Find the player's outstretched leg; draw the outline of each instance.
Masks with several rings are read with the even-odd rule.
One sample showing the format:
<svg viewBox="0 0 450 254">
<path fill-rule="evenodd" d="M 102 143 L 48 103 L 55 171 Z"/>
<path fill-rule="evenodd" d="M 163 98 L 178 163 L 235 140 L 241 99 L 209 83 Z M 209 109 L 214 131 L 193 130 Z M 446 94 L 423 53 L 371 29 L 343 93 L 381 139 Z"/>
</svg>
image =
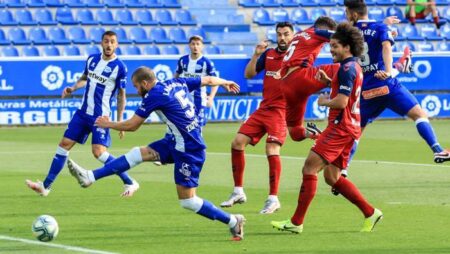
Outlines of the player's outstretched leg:
<svg viewBox="0 0 450 254">
<path fill-rule="evenodd" d="M 92 171 L 89 171 L 83 168 L 76 163 L 71 159 L 67 160 L 67 165 L 72 176 L 74 176 L 77 180 L 81 187 L 86 188 L 90 186 L 96 180 L 93 177 Z M 91 176 L 88 175 L 90 174 Z"/>
<path fill-rule="evenodd" d="M 409 46 L 407 46 L 404 48 L 403 55 L 398 59 L 399 60 L 392 65 L 401 73 L 410 73 L 413 71 L 412 58 L 411 50 L 410 50 Z"/>
</svg>

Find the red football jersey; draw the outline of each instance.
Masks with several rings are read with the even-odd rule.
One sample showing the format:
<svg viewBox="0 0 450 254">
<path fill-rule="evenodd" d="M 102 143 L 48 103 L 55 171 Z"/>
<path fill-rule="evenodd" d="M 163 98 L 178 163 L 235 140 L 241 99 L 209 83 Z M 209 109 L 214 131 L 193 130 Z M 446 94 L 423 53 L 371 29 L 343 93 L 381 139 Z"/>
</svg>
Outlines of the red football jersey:
<svg viewBox="0 0 450 254">
<path fill-rule="evenodd" d="M 328 120 L 328 126 L 339 126 L 337 127 L 344 130 L 348 133 L 355 139 L 359 139 L 361 134 L 360 119 L 360 96 L 363 79 L 363 75 L 361 67 L 357 62 L 357 58 L 352 57 L 346 59 L 339 64 L 341 64 L 337 76 L 336 74 L 331 83 L 331 90 L 330 99 L 332 99 L 340 93 L 349 97 L 347 106 L 343 109 L 332 109 L 330 108 Z"/>
<path fill-rule="evenodd" d="M 285 109 L 286 105 L 281 89 L 280 84 L 280 80 L 275 79 L 274 76 L 280 68 L 285 52 L 278 51 L 277 49 L 271 48 L 263 53 L 258 60 L 256 67 L 256 71 L 259 72 L 265 70 L 264 78 L 263 83 L 263 99 L 260 105 L 260 108 L 267 108 L 272 107 L 281 108 Z"/>
<path fill-rule="evenodd" d="M 290 45 L 283 60 L 281 72 L 282 78 L 286 73 L 289 68 L 297 66 L 302 67 L 309 67 L 313 65 L 324 44 L 330 41 L 330 38 L 333 32 L 326 30 L 322 30 L 311 27 L 307 29 L 299 32 L 294 35 L 293 39 L 290 43 Z"/>
</svg>

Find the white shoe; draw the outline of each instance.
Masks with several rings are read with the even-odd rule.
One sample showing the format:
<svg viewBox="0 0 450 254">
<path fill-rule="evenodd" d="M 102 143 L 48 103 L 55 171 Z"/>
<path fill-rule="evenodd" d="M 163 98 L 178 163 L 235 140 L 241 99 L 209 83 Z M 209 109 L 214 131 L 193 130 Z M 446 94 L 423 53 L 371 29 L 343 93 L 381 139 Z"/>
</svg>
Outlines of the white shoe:
<svg viewBox="0 0 450 254">
<path fill-rule="evenodd" d="M 267 199 L 263 208 L 260 212 L 260 214 L 271 214 L 275 212 L 276 211 L 281 208 L 281 205 L 279 201 L 278 200 L 274 201 L 269 199 Z"/>
<path fill-rule="evenodd" d="M 125 184 L 124 187 L 124 192 L 120 195 L 123 197 L 129 197 L 133 196 L 134 193 L 138 190 L 140 186 L 138 182 L 133 179 L 131 185 Z"/>
<path fill-rule="evenodd" d="M 83 168 L 77 164 L 71 159 L 68 159 L 67 164 L 68 167 L 70 172 L 78 181 L 81 186 L 81 187 L 85 188 L 89 187 L 92 183 L 88 176 L 88 171 Z"/>
<path fill-rule="evenodd" d="M 450 161 L 450 152 L 446 150 L 443 151 L 439 153 L 435 153 L 434 155 L 434 159 L 435 163 L 442 163 L 446 161 Z"/>
<path fill-rule="evenodd" d="M 43 185 L 43 183 L 38 180 L 36 181 L 38 182 L 34 182 L 30 180 L 26 180 L 26 184 L 29 188 L 42 196 L 48 196 L 50 189 L 46 189 Z"/>
<path fill-rule="evenodd" d="M 237 203 L 242 204 L 240 203 L 245 203 L 247 200 L 245 193 L 237 194 L 239 193 L 232 192 L 232 193 L 229 198 L 229 199 L 225 201 L 220 204 L 221 207 L 231 207 L 235 204 Z"/>
<path fill-rule="evenodd" d="M 154 161 L 153 164 L 157 166 L 162 166 L 163 164 L 159 161 Z"/>
<path fill-rule="evenodd" d="M 237 221 L 236 225 L 234 227 L 230 228 L 230 232 L 232 235 L 232 240 L 235 241 L 239 241 L 243 239 L 244 239 L 244 225 L 246 220 L 244 216 L 239 214 L 237 214 L 233 216 L 235 216 Z"/>
</svg>

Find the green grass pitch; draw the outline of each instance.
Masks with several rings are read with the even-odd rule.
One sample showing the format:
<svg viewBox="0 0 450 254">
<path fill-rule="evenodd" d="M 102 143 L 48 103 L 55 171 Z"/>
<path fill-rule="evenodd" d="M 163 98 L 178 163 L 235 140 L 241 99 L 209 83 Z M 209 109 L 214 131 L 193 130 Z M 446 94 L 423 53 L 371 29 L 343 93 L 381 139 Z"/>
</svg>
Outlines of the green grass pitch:
<svg viewBox="0 0 450 254">
<path fill-rule="evenodd" d="M 141 188 L 130 200 L 119 197 L 123 187 L 116 176 L 98 182 L 88 189 L 81 189 L 65 168 L 55 183 L 49 197 L 41 198 L 26 188 L 24 179 L 43 180 L 65 127 L 0 128 L 0 235 L 33 240 L 30 229 L 32 221 L 41 214 L 50 214 L 56 218 L 60 226 L 60 235 L 52 243 L 118 253 L 332 253 L 450 253 L 450 163 L 439 165 L 433 164 L 431 151 L 418 134 L 412 121 L 396 121 L 379 121 L 369 126 L 364 134 L 357 154 L 350 170 L 350 178 L 360 189 L 369 201 L 384 212 L 385 217 L 371 234 L 358 233 L 364 219 L 358 209 L 341 196 L 334 197 L 320 175 L 318 193 L 313 201 L 305 221 L 303 234 L 298 235 L 274 230 L 270 225 L 271 220 L 289 219 L 296 207 L 303 163 L 313 141 L 297 143 L 288 140 L 282 150 L 283 169 L 279 196 L 283 207 L 277 213 L 270 215 L 258 215 L 268 193 L 268 167 L 264 152 L 264 142 L 255 147 L 248 147 L 245 186 L 248 202 L 228 209 L 231 213 L 241 213 L 246 216 L 245 239 L 240 242 L 231 242 L 227 227 L 219 222 L 213 222 L 182 209 L 177 200 L 171 165 L 158 167 L 150 163 L 144 163 L 128 172 L 141 183 Z M 217 205 L 227 198 L 232 189 L 232 179 L 230 165 L 230 144 L 238 128 L 238 123 L 211 124 L 206 125 L 204 135 L 208 148 L 207 160 L 201 176 L 198 195 L 213 202 Z M 166 126 L 156 124 L 143 126 L 136 133 L 127 133 L 124 140 L 119 140 L 116 132 L 112 132 L 113 142 L 110 152 L 115 155 L 121 155 L 134 146 L 145 145 L 162 137 Z M 75 250 L 68 250 L 0 239 L 0 253 L 82 253 Z M 102 165 L 91 156 L 89 145 L 75 146 L 69 156 L 87 168 L 93 169 Z M 433 120 L 433 125 L 442 145 L 450 147 L 450 120 Z M 318 122 L 322 128 L 326 122 Z"/>
</svg>

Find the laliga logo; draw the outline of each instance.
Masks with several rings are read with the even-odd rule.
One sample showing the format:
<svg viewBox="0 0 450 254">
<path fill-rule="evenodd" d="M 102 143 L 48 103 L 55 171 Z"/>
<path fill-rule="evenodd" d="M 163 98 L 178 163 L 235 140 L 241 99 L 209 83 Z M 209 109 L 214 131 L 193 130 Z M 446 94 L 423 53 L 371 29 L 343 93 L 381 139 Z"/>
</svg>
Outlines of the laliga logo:
<svg viewBox="0 0 450 254">
<path fill-rule="evenodd" d="M 432 69 L 431 65 L 429 61 L 419 60 L 421 61 L 415 61 L 413 66 L 414 70 L 414 74 L 419 78 L 425 78 L 429 77 Z"/>
<path fill-rule="evenodd" d="M 323 106 L 319 106 L 318 103 L 318 97 L 313 103 L 313 114 L 319 118 L 320 119 L 325 119 L 327 117 L 328 113 L 328 107 Z"/>
<path fill-rule="evenodd" d="M 427 95 L 421 102 L 421 106 L 427 113 L 430 118 L 439 114 L 442 106 L 441 102 L 437 96 L 431 95 Z"/>
<path fill-rule="evenodd" d="M 153 69 L 157 79 L 160 81 L 168 80 L 173 78 L 173 74 L 169 66 L 160 64 L 157 64 Z"/>
<path fill-rule="evenodd" d="M 41 74 L 41 84 L 49 90 L 55 90 L 61 87 L 64 81 L 64 74 L 60 67 L 58 66 L 56 66 L 50 65 L 45 68 Z"/>
</svg>

